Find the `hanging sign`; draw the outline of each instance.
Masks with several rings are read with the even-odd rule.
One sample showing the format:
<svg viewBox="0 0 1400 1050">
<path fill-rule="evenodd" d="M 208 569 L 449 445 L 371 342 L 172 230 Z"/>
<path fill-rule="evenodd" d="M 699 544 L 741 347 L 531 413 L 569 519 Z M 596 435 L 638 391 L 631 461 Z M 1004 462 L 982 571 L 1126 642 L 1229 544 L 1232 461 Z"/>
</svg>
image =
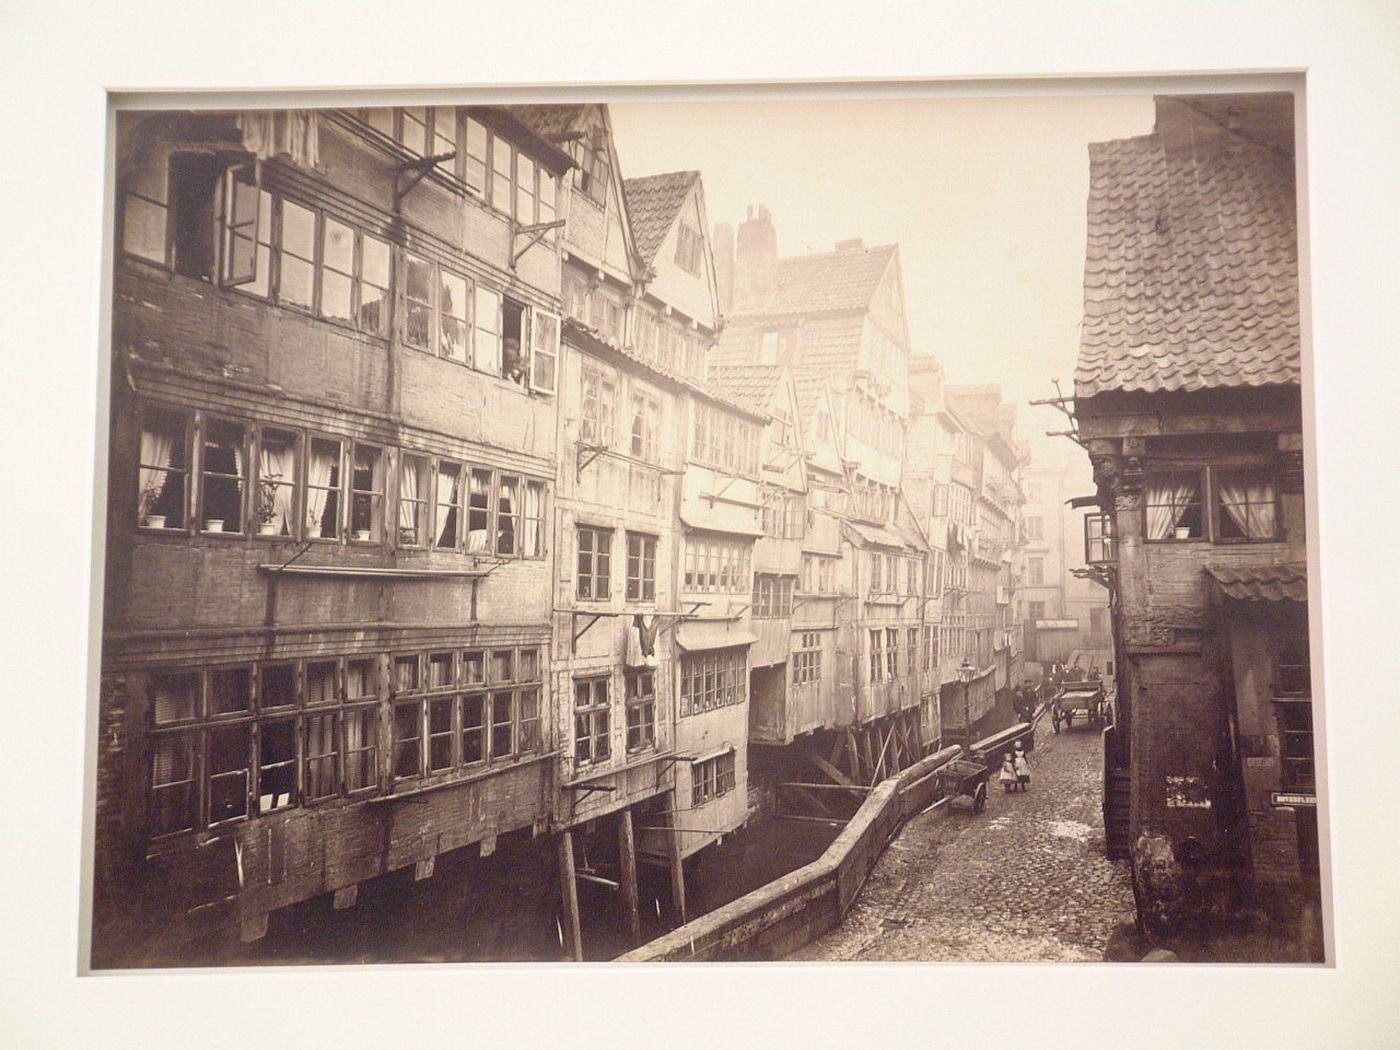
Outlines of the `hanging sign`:
<svg viewBox="0 0 1400 1050">
<path fill-rule="evenodd" d="M 1294 807 L 1298 806 L 1311 807 L 1316 807 L 1316 793 L 1300 792 L 1285 792 L 1275 791 L 1270 794 L 1271 805 L 1278 807 Z"/>
</svg>

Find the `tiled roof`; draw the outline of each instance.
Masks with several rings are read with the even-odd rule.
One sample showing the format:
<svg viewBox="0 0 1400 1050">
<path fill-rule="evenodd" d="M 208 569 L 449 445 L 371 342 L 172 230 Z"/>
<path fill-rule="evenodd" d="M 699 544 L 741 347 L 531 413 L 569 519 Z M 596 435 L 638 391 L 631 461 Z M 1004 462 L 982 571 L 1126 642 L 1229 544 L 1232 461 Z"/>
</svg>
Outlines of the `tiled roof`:
<svg viewBox="0 0 1400 1050">
<path fill-rule="evenodd" d="M 707 371 L 707 385 L 713 390 L 736 401 L 748 404 L 760 410 L 766 411 L 773 391 L 783 373 L 782 366 L 753 364 L 734 365 L 716 364 Z"/>
<path fill-rule="evenodd" d="M 699 171 L 682 171 L 623 180 L 623 189 L 638 255 L 648 264 L 653 261 L 693 185 L 700 177 Z"/>
<path fill-rule="evenodd" d="M 816 416 L 818 407 L 822 402 L 827 383 L 826 377 L 813 373 L 799 372 L 794 374 L 800 430 L 805 441 L 812 442 L 816 436 Z"/>
<path fill-rule="evenodd" d="M 1191 99 L 1158 98 L 1158 124 L 1150 135 L 1091 145 L 1087 248 L 1084 283 L 1085 309 L 1074 393 L 1081 398 L 1112 391 L 1174 392 L 1300 383 L 1297 239 L 1292 155 L 1245 125 L 1231 130 Z M 1251 120 L 1291 125 L 1290 96 L 1282 96 L 1272 109 L 1257 96 L 1243 112 Z"/>
<path fill-rule="evenodd" d="M 1306 566 L 1300 563 L 1278 563 L 1264 566 L 1208 566 L 1207 571 L 1228 598 L 1241 601 L 1282 601 L 1307 602 L 1307 585 Z"/>
<path fill-rule="evenodd" d="M 897 245 L 866 247 L 778 259 L 775 288 L 768 301 L 758 308 L 735 312 L 737 316 L 805 314 L 824 311 L 862 309 L 868 306 L 891 259 L 897 250 Z"/>
<path fill-rule="evenodd" d="M 803 324 L 795 364 L 796 370 L 811 371 L 823 375 L 854 372 L 859 365 L 864 319 L 860 314 L 811 320 Z"/>
</svg>

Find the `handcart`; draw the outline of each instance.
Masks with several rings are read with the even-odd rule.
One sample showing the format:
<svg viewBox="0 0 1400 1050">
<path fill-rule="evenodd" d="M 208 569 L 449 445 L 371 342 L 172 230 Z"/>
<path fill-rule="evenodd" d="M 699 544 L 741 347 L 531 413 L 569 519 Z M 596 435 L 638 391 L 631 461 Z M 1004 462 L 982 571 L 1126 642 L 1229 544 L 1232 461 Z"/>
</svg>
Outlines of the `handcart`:
<svg viewBox="0 0 1400 1050">
<path fill-rule="evenodd" d="M 942 799 L 950 801 L 957 798 L 970 799 L 972 811 L 979 815 L 986 806 L 990 768 L 984 763 L 961 759 L 953 759 L 938 770 L 934 776 Z"/>
</svg>

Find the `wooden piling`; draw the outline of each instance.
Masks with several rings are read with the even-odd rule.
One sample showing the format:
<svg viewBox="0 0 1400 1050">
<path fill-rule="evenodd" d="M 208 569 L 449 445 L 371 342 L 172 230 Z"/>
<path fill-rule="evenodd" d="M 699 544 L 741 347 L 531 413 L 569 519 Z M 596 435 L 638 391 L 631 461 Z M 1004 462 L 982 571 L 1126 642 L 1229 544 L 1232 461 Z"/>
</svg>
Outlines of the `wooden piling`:
<svg viewBox="0 0 1400 1050">
<path fill-rule="evenodd" d="M 583 961 L 583 957 L 572 832 L 565 829 L 560 835 L 558 846 L 559 856 L 559 870 L 566 958 L 575 961 Z"/>
<path fill-rule="evenodd" d="M 623 809 L 618 827 L 619 857 L 621 874 L 620 878 L 624 908 L 632 943 L 636 945 L 641 943 L 641 932 L 639 910 L 636 852 L 632 814 L 630 809 Z"/>
</svg>

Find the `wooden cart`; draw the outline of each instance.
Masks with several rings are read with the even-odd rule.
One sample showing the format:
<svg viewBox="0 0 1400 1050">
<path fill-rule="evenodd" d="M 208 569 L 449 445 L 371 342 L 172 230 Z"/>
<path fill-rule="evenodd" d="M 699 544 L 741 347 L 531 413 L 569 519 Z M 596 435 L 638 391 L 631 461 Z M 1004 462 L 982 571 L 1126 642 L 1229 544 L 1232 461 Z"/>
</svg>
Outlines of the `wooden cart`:
<svg viewBox="0 0 1400 1050">
<path fill-rule="evenodd" d="M 1081 717 L 1091 726 L 1099 727 L 1103 725 L 1106 717 L 1106 697 L 1102 681 L 1068 682 L 1058 691 L 1051 705 L 1052 725 L 1055 733 L 1059 733 L 1062 722 L 1066 728 L 1072 727 L 1076 717 Z"/>
<path fill-rule="evenodd" d="M 961 759 L 953 759 L 939 769 L 935 775 L 937 785 L 943 799 L 966 798 L 970 800 L 972 811 L 978 815 L 984 810 L 987 799 L 987 783 L 991 768 L 980 762 Z"/>
</svg>

